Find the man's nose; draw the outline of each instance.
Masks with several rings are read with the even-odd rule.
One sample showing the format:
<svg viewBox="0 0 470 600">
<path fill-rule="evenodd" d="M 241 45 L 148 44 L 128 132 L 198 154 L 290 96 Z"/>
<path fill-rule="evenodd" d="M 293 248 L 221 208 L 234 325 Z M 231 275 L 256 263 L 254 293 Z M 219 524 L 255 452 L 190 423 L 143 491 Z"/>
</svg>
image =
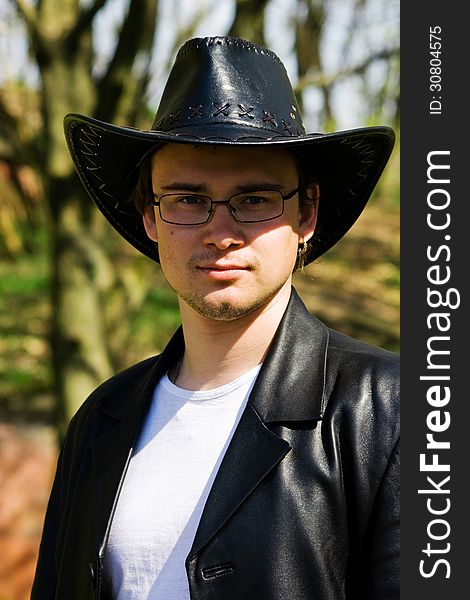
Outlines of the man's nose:
<svg viewBox="0 0 470 600">
<path fill-rule="evenodd" d="M 210 218 L 206 226 L 206 232 L 204 238 L 204 244 L 213 244 L 221 249 L 225 249 L 232 245 L 240 246 L 244 244 L 244 237 L 242 228 L 240 223 L 235 220 L 230 212 L 230 208 L 227 201 L 215 201 L 212 205 L 212 210 Z"/>
</svg>

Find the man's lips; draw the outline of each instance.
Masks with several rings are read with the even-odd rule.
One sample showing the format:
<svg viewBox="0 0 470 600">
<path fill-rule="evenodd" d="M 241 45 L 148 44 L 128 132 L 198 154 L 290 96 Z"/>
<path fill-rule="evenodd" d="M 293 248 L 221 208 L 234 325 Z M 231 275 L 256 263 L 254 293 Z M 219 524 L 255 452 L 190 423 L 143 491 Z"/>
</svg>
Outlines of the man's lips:
<svg viewBox="0 0 470 600">
<path fill-rule="evenodd" d="M 201 264 L 196 267 L 204 270 L 218 270 L 222 271 L 231 270 L 248 270 L 248 266 L 233 264 L 226 264 L 213 263 L 209 264 Z"/>
<path fill-rule="evenodd" d="M 213 279 L 220 280 L 228 280 L 236 278 L 242 273 L 251 269 L 248 265 L 244 265 L 229 263 L 204 263 L 197 265 L 197 269 Z"/>
</svg>

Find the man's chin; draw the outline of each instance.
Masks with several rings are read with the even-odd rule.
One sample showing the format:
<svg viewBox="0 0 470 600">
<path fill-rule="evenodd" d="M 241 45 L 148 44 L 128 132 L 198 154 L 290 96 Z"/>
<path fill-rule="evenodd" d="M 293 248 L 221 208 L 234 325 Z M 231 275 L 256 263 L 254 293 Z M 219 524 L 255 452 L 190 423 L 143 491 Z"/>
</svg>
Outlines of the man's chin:
<svg viewBox="0 0 470 600">
<path fill-rule="evenodd" d="M 226 301 L 221 301 L 217 302 L 213 301 L 208 301 L 203 298 L 183 298 L 188 305 L 202 316 L 215 321 L 233 321 L 244 317 L 251 313 L 258 308 L 258 304 L 252 305 L 238 305 L 237 303 Z"/>
<path fill-rule="evenodd" d="M 245 297 L 241 298 L 225 289 L 225 293 L 211 293 L 207 295 L 189 294 L 181 294 L 180 297 L 194 310 L 204 317 L 217 321 L 232 321 L 243 318 L 264 307 L 269 303 L 279 290 L 275 289 L 263 294 L 255 294 L 250 298 Z"/>
</svg>

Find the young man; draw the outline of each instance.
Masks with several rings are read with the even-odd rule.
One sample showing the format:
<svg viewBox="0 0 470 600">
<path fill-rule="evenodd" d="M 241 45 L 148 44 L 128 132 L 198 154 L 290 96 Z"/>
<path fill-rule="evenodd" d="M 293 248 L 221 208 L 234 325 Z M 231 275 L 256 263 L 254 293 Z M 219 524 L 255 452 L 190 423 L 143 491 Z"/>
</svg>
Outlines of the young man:
<svg viewBox="0 0 470 600">
<path fill-rule="evenodd" d="M 272 52 L 244 40 L 220 37 L 187 41 L 178 54 L 151 131 L 142 132 L 71 114 L 66 119 L 66 135 L 74 162 L 88 192 L 116 229 L 141 251 L 160 263 L 166 278 L 178 296 L 182 325 L 161 355 L 127 369 L 99 387 L 73 418 L 62 450 L 47 515 L 32 598 L 100 598 L 174 600 L 380 600 L 398 598 L 398 381 L 396 356 L 332 331 L 307 311 L 291 286 L 293 269 L 321 255 L 343 236 L 362 210 L 392 150 L 393 134 L 388 128 L 376 127 L 332 134 L 305 134 L 292 89 L 282 64 Z"/>
</svg>

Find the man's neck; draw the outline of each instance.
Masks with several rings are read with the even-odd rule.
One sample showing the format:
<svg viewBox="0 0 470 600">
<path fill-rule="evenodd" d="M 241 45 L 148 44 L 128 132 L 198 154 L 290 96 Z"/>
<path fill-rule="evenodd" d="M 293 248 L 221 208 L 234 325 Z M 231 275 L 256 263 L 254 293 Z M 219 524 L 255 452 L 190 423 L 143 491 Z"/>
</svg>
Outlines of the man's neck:
<svg viewBox="0 0 470 600">
<path fill-rule="evenodd" d="M 268 303 L 249 314 L 239 319 L 228 321 L 213 320 L 200 315 L 185 303 L 180 301 L 181 316 L 185 341 L 185 353 L 176 373 L 175 383 L 180 387 L 193 390 L 206 390 L 221 386 L 237 378 L 263 361 L 289 301 L 292 286 L 289 280 Z"/>
</svg>

